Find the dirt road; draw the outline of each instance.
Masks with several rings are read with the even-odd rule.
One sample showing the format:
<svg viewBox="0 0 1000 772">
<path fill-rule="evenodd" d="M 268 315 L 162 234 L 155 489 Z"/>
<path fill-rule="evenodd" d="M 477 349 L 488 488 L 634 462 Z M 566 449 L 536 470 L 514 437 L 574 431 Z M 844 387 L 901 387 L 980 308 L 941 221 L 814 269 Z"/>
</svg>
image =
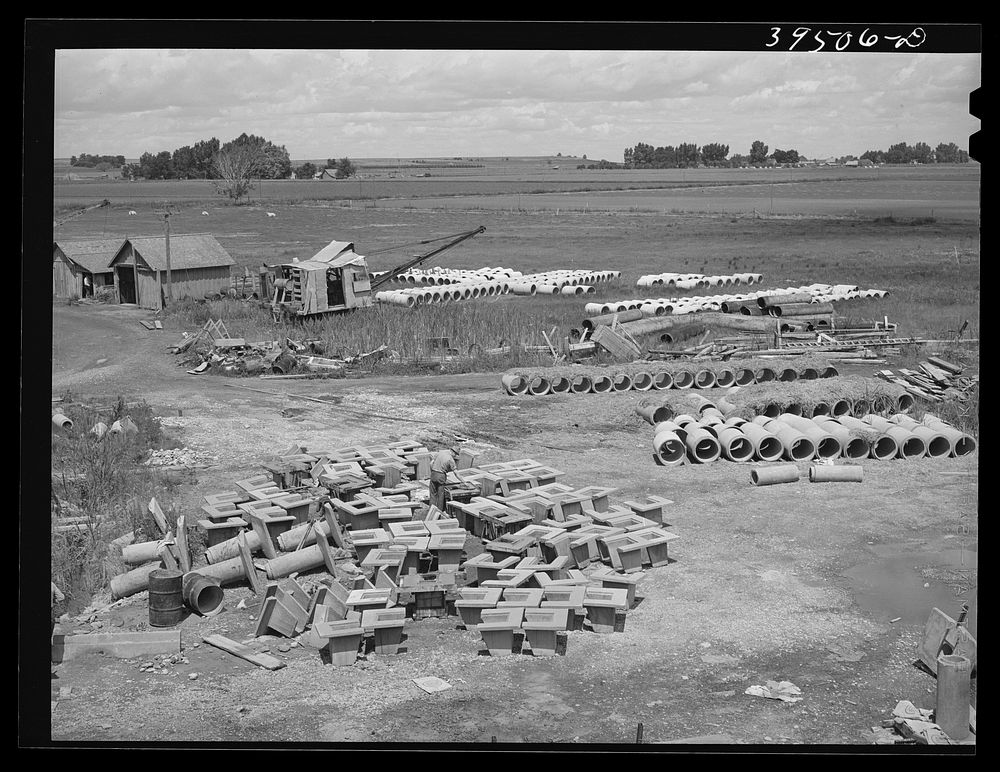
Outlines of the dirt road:
<svg viewBox="0 0 1000 772">
<path fill-rule="evenodd" d="M 647 744 L 694 738 L 701 742 L 861 744 L 901 699 L 933 708 L 935 679 L 914 665 L 925 619 L 933 605 L 953 615 L 975 582 L 977 559 L 977 458 L 866 463 L 863 483 L 750 486 L 749 466 L 720 461 L 706 466 L 658 467 L 652 462 L 650 427 L 633 414 L 638 393 L 515 398 L 502 395 L 496 374 L 316 381 L 275 381 L 188 375 L 165 350 L 181 330 L 148 331 L 138 324 L 143 312 L 120 307 L 54 305 L 53 395 L 68 389 L 95 399 L 122 395 L 146 398 L 180 444 L 216 456 L 218 464 L 195 472 L 176 502 L 182 509 L 256 471 L 260 463 L 294 443 L 313 448 L 413 437 L 432 446 L 460 435 L 486 447 L 483 460 L 532 458 L 566 472 L 567 483 L 616 486 L 616 503 L 654 493 L 675 501 L 667 521 L 681 538 L 671 545 L 674 563 L 645 572 L 623 634 L 570 633 L 566 657 L 480 657 L 477 635 L 459 628 L 457 618 L 410 622 L 405 654 L 368 656 L 350 668 L 323 667 L 314 649 L 267 643 L 288 666 L 272 673 L 195 642 L 211 631 L 242 641 L 252 637 L 257 603 L 247 588 L 226 589 L 225 612 L 211 619 L 190 617 L 181 625 L 185 659 L 157 675 L 138 670 L 143 661 L 93 656 L 52 666 L 54 740 L 348 742 L 431 742 L 632 743 L 641 722 Z M 130 629 L 147 621 L 144 595 L 81 628 Z M 802 700 L 793 704 L 744 694 L 746 688 L 772 680 L 790 680 L 802 690 Z M 426 695 L 410 679 L 431 674 L 450 682 L 452 689 Z M 294 396 L 304 394 L 336 404 L 321 404 Z"/>
</svg>

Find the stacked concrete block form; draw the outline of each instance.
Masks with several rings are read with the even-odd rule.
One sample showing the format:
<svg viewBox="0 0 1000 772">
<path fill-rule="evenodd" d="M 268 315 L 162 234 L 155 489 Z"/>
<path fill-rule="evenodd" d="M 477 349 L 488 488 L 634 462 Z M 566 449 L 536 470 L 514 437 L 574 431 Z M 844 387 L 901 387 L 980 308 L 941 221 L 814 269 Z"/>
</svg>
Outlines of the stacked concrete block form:
<svg viewBox="0 0 1000 772">
<path fill-rule="evenodd" d="M 605 367 L 574 365 L 533 368 L 520 368 L 507 371 L 501 375 L 501 387 L 510 396 L 539 396 L 563 394 L 610 394 L 623 391 L 649 391 L 726 388 L 772 381 L 837 377 L 839 373 L 835 366 L 827 362 L 819 364 L 787 365 L 776 370 L 774 365 L 757 366 L 736 362 L 708 361 L 687 363 L 663 360 L 621 363 Z"/>
</svg>

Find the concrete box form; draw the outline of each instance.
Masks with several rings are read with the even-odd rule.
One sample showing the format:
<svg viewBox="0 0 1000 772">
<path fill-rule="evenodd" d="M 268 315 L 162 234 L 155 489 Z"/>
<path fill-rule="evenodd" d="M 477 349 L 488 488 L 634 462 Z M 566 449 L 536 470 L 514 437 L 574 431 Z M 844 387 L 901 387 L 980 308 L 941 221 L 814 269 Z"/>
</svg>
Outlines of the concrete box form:
<svg viewBox="0 0 1000 772">
<path fill-rule="evenodd" d="M 403 521 L 388 522 L 385 527 L 393 537 L 405 537 L 410 536 L 417 537 L 428 536 L 430 532 L 426 524 L 422 521 L 409 520 Z M 402 510 L 409 516 L 410 514 L 408 510 Z"/>
<path fill-rule="evenodd" d="M 472 558 L 465 560 L 461 565 L 461 569 L 465 571 L 467 580 L 471 582 L 475 582 L 481 586 L 483 581 L 495 579 L 500 570 L 511 568 L 517 564 L 518 560 L 516 556 L 511 556 L 495 562 L 490 554 L 484 552 Z"/>
<path fill-rule="evenodd" d="M 525 538 L 530 538 L 536 542 L 557 537 L 562 533 L 564 529 L 552 526 L 547 526 L 539 524 L 531 524 L 521 529 L 516 535 Z"/>
<path fill-rule="evenodd" d="M 551 497 L 553 502 L 552 511 L 552 519 L 557 520 L 564 520 L 573 515 L 579 515 L 584 514 L 584 505 L 591 506 L 591 498 L 588 496 L 581 496 L 574 491 L 560 494 L 556 494 Z"/>
<path fill-rule="evenodd" d="M 646 502 L 628 501 L 623 503 L 633 510 L 636 514 L 646 518 L 652 520 L 658 524 L 663 524 L 667 507 L 673 505 L 674 501 L 655 495 L 649 495 Z"/>
<path fill-rule="evenodd" d="M 484 545 L 485 551 L 489 552 L 494 560 L 500 560 L 508 556 L 515 556 L 520 559 L 526 556 L 528 549 L 536 543 L 534 539 L 520 537 L 519 534 L 503 534 L 495 540 L 488 541 Z"/>
<path fill-rule="evenodd" d="M 490 463 L 478 465 L 467 470 L 475 474 L 481 473 L 490 473 L 505 470 L 514 469 L 510 462 L 490 462 Z M 465 470 L 463 470 L 463 478 L 465 475 Z"/>
<path fill-rule="evenodd" d="M 360 464 L 354 461 L 347 462 L 329 462 L 323 465 L 322 470 L 322 474 L 334 476 L 345 474 L 350 474 L 359 476 L 363 476 L 364 472 Z"/>
<path fill-rule="evenodd" d="M 295 523 L 295 517 L 285 515 L 281 508 L 277 507 L 273 510 L 279 514 L 271 514 L 272 510 L 259 510 L 247 513 L 247 518 L 250 522 L 251 526 L 260 539 L 260 545 L 266 556 L 270 559 L 277 557 L 278 550 L 275 546 L 275 542 L 281 534 L 287 532 Z"/>
<path fill-rule="evenodd" d="M 482 620 L 481 613 L 483 609 L 494 609 L 501 598 L 502 588 L 463 588 L 459 590 L 460 598 L 454 604 L 466 628 L 470 630 L 475 630 Z"/>
<path fill-rule="evenodd" d="M 552 580 L 546 584 L 545 589 L 552 589 L 579 586 L 587 587 L 591 584 L 590 580 L 584 572 L 578 569 L 569 569 L 567 578 L 559 580 Z"/>
<path fill-rule="evenodd" d="M 384 547 L 374 547 L 369 550 L 360 564 L 365 569 L 377 570 L 379 568 L 384 566 L 395 570 L 397 577 L 405 561 L 407 550 L 400 548 L 395 548 L 391 545 Z"/>
<path fill-rule="evenodd" d="M 388 608 L 392 606 L 391 591 L 387 589 L 360 589 L 358 590 L 353 590 L 349 593 L 345 603 L 349 610 L 361 612 L 367 609 L 380 608 Z"/>
<path fill-rule="evenodd" d="M 515 606 L 526 608 L 531 608 L 538 607 L 542 601 L 543 597 L 543 590 L 535 588 L 508 588 L 502 590 L 502 599 L 496 605 L 497 608 L 503 608 Z"/>
<path fill-rule="evenodd" d="M 500 609 L 481 609 L 481 622 L 477 625 L 477 629 L 492 656 L 505 656 L 513 653 L 514 635 L 520 628 L 523 619 L 524 609 L 516 607 Z"/>
<path fill-rule="evenodd" d="M 578 489 L 574 492 L 580 496 L 585 496 L 591 499 L 593 510 L 600 512 L 608 511 L 609 506 L 609 497 L 617 492 L 619 488 L 596 486 L 590 486 Z"/>
<path fill-rule="evenodd" d="M 359 493 L 356 498 L 360 503 L 367 503 L 379 509 L 407 509 L 414 510 L 420 506 L 419 502 L 415 502 L 410 499 L 409 494 L 410 488 L 397 493 L 393 493 L 384 489 L 373 489 L 379 491 L 379 494 L 369 493 Z M 420 486 L 412 486 L 413 489 Z"/>
<path fill-rule="evenodd" d="M 590 532 L 584 533 L 577 531 L 572 534 L 572 538 L 570 542 L 570 549 L 571 555 L 576 565 L 582 568 L 587 567 L 591 561 L 600 560 L 600 553 L 596 541 L 603 534 Z"/>
<path fill-rule="evenodd" d="M 204 503 L 209 506 L 215 506 L 223 504 L 234 504 L 243 503 L 250 500 L 249 494 L 245 491 L 229 491 L 206 495 L 203 499 Z"/>
<path fill-rule="evenodd" d="M 273 498 L 271 503 L 285 510 L 286 514 L 294 517 L 297 523 L 303 523 L 308 520 L 310 507 L 313 500 L 296 493 L 287 493 L 283 496 Z"/>
<path fill-rule="evenodd" d="M 271 503 L 272 499 L 281 497 L 287 495 L 288 491 L 272 484 L 271 486 L 254 489 L 248 492 L 252 498 L 257 501 Z"/>
<path fill-rule="evenodd" d="M 247 515 L 254 514 L 258 514 L 267 517 L 285 517 L 285 511 L 268 500 L 255 500 L 237 505 L 237 508 Z"/>
<path fill-rule="evenodd" d="M 540 544 L 542 554 L 545 560 L 550 563 L 554 561 L 560 556 L 565 556 L 572 559 L 570 544 L 573 539 L 571 533 L 563 531 L 553 536 L 541 539 Z"/>
<path fill-rule="evenodd" d="M 517 459 L 507 462 L 508 466 L 513 469 L 529 469 L 533 467 L 542 466 L 541 464 L 533 459 L 527 458 L 523 459 Z"/>
<path fill-rule="evenodd" d="M 519 588 L 526 584 L 533 576 L 535 572 L 528 570 L 523 571 L 508 569 L 502 569 L 497 572 L 496 578 L 479 582 L 479 586 L 486 587 Z"/>
<path fill-rule="evenodd" d="M 586 589 L 586 585 L 564 586 L 557 587 L 550 585 L 542 590 L 542 607 L 546 607 L 546 604 L 550 604 L 556 607 L 577 608 L 583 608 Z"/>
<path fill-rule="evenodd" d="M 659 527 L 650 527 L 650 528 L 630 532 L 632 536 L 640 540 L 645 553 L 644 562 L 648 563 L 655 567 L 669 564 L 668 546 L 670 542 L 680 538 L 680 534 L 676 534 Z"/>
<path fill-rule="evenodd" d="M 565 636 L 565 631 L 570 629 L 573 624 L 569 621 L 572 613 L 570 609 L 526 609 L 524 621 L 522 625 L 530 649 L 533 656 L 553 656 L 560 652 L 558 643 L 560 634 Z M 564 648 L 561 653 L 565 653 Z"/>
<path fill-rule="evenodd" d="M 593 518 L 586 514 L 573 515 L 566 517 L 563 521 L 558 521 L 547 519 L 537 524 L 546 527 L 558 528 L 565 531 L 574 531 L 587 525 L 594 524 Z"/>
<path fill-rule="evenodd" d="M 544 485 L 540 485 L 535 488 L 533 492 L 537 495 L 555 496 L 555 495 L 572 493 L 575 490 L 570 486 L 563 483 L 554 482 Z"/>
<path fill-rule="evenodd" d="M 626 573 L 641 572 L 643 563 L 649 561 L 644 559 L 645 551 L 645 545 L 642 541 L 633 539 L 627 542 L 616 541 L 610 548 L 613 567 Z"/>
<path fill-rule="evenodd" d="M 628 532 L 637 531 L 646 529 L 659 527 L 659 524 L 654 521 L 632 513 L 633 514 L 623 515 L 609 519 L 607 525 L 618 528 L 623 528 Z"/>
<path fill-rule="evenodd" d="M 566 556 L 559 556 L 548 562 L 543 562 L 539 557 L 527 557 L 521 560 L 516 567 L 519 570 L 531 570 L 537 573 L 547 574 L 550 579 L 560 579 L 565 577 L 566 572 L 571 566 L 571 558 Z"/>
<path fill-rule="evenodd" d="M 457 518 L 451 518 L 439 517 L 438 519 L 430 521 L 423 521 L 427 529 L 428 534 L 432 536 L 440 534 L 445 534 L 460 533 L 464 539 L 465 532 Z"/>
<path fill-rule="evenodd" d="M 526 515 L 530 515 L 534 524 L 539 524 L 545 522 L 551 522 L 549 515 L 551 514 L 552 502 L 543 497 L 528 497 L 518 498 L 508 497 L 505 501 L 506 505 L 511 509 Z"/>
<path fill-rule="evenodd" d="M 630 508 L 615 504 L 610 506 L 608 510 L 601 512 L 594 510 L 589 511 L 587 514 L 594 520 L 595 524 L 601 525 L 610 526 L 613 521 L 622 517 L 630 517 L 636 515 Z"/>
<path fill-rule="evenodd" d="M 542 608 L 526 607 L 521 625 L 522 629 L 529 630 L 540 630 L 561 631 L 567 629 L 569 607 L 552 607 Z"/>
<path fill-rule="evenodd" d="M 243 480 L 235 481 L 234 484 L 244 491 L 248 493 L 256 489 L 269 487 L 273 487 L 273 480 L 270 475 L 260 474 Z"/>
<path fill-rule="evenodd" d="M 592 587 L 587 587 L 583 604 L 587 610 L 587 615 L 592 627 L 595 632 L 604 633 L 614 632 L 616 619 L 618 612 L 624 613 L 628 608 L 627 594 L 624 589 L 599 589 Z"/>
<path fill-rule="evenodd" d="M 397 627 L 402 628 L 406 621 L 406 609 L 401 607 L 396 608 L 376 609 L 367 609 L 362 612 L 361 626 L 366 633 L 370 633 L 379 628 Z"/>
<path fill-rule="evenodd" d="M 323 621 L 315 623 L 312 628 L 313 632 L 323 643 L 320 649 L 332 665 L 339 666 L 351 666 L 357 659 L 365 631 L 357 621 Z"/>
<path fill-rule="evenodd" d="M 558 478 L 563 477 L 566 473 L 544 465 L 529 467 L 522 468 L 526 473 L 530 474 L 536 478 L 537 482 L 536 488 L 556 482 Z"/>
<path fill-rule="evenodd" d="M 212 547 L 235 538 L 241 532 L 245 531 L 250 525 L 242 518 L 232 517 L 223 521 L 199 520 L 197 525 L 206 535 L 208 545 Z"/>
<path fill-rule="evenodd" d="M 610 562 L 616 568 L 620 568 L 620 563 L 616 564 L 615 550 L 620 546 L 637 543 L 637 539 L 627 532 L 607 535 L 598 538 L 597 543 L 601 555 L 601 559 L 605 562 Z"/>
<path fill-rule="evenodd" d="M 244 511 L 239 508 L 236 503 L 225 502 L 211 505 L 207 504 L 201 506 L 201 510 L 206 514 L 209 519 L 214 521 L 226 519 L 230 517 L 241 517 Z"/>
</svg>

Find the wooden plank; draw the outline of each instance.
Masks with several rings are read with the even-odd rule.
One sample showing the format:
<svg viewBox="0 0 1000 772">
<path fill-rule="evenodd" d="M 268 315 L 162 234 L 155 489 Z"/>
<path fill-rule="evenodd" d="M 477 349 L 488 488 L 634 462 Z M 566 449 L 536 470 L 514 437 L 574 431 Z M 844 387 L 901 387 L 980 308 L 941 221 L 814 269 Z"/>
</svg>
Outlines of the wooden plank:
<svg viewBox="0 0 1000 772">
<path fill-rule="evenodd" d="M 52 662 L 62 662 L 88 653 L 98 653 L 120 658 L 129 658 L 146 655 L 176 653 L 181 651 L 181 630 L 177 629 L 134 632 L 64 635 L 58 633 L 52 637 Z"/>
<path fill-rule="evenodd" d="M 237 536 L 237 542 L 240 558 L 248 579 L 251 588 L 255 595 L 260 593 L 260 585 L 261 581 L 257 575 L 256 570 L 248 544 L 245 533 L 241 531 Z"/>
<path fill-rule="evenodd" d="M 191 568 L 191 564 L 190 555 L 187 542 L 187 529 L 184 515 L 177 517 L 177 533 L 175 542 L 178 554 L 178 560 L 181 570 L 185 573 L 189 572 Z"/>
<path fill-rule="evenodd" d="M 285 663 L 267 654 L 255 652 L 248 647 L 218 634 L 214 634 L 202 637 L 203 642 L 268 670 L 276 670 L 284 667 Z"/>
<path fill-rule="evenodd" d="M 937 357 L 931 356 L 927 356 L 926 358 L 928 362 L 936 367 L 957 376 L 962 373 L 964 368 L 946 361 Z"/>
<path fill-rule="evenodd" d="M 161 533 L 167 534 L 168 530 L 167 522 L 162 510 L 154 497 L 152 497 L 148 505 L 148 509 Z"/>
</svg>

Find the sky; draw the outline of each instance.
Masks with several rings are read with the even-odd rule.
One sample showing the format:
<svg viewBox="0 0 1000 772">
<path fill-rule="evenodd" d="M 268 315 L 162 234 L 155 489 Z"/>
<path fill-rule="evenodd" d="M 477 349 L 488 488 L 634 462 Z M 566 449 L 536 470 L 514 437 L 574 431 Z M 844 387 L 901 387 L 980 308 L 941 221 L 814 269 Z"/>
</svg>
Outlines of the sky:
<svg viewBox="0 0 1000 772">
<path fill-rule="evenodd" d="M 315 159 L 565 155 L 621 162 L 624 149 L 641 142 L 655 146 L 718 142 L 730 146 L 730 153 L 748 154 L 754 140 L 813 159 L 859 154 L 901 142 L 954 143 L 965 150 L 981 122 L 968 113 L 969 93 L 981 85 L 981 54 L 634 51 L 332 50 L 261 50 L 76 49 L 56 51 L 54 158 L 88 153 L 138 157 L 216 137 L 223 143 L 246 131 L 286 147 L 293 161 Z"/>
</svg>

